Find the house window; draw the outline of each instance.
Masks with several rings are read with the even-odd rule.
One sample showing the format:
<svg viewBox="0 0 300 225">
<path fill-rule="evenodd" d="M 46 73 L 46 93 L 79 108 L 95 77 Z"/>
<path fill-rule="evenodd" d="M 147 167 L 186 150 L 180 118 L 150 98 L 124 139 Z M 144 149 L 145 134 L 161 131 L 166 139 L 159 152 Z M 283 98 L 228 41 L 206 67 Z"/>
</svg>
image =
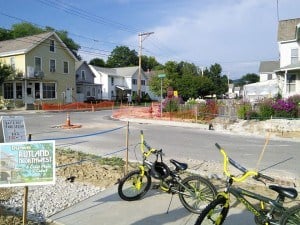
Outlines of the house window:
<svg viewBox="0 0 300 225">
<path fill-rule="evenodd" d="M 137 79 L 132 79 L 132 83 L 133 85 L 137 85 Z"/>
<path fill-rule="evenodd" d="M 13 99 L 13 83 L 4 83 L 4 99 Z"/>
<path fill-rule="evenodd" d="M 10 64 L 12 69 L 15 70 L 15 57 L 11 57 L 10 60 Z"/>
<path fill-rule="evenodd" d="M 35 62 L 34 66 L 35 65 L 34 69 L 34 73 L 37 73 L 42 71 L 41 67 L 42 69 L 42 61 L 40 57 L 35 57 L 34 62 Z"/>
<path fill-rule="evenodd" d="M 43 83 L 43 98 L 46 99 L 52 99 L 56 98 L 56 87 L 55 83 Z"/>
<path fill-rule="evenodd" d="M 16 98 L 18 99 L 22 99 L 23 95 L 23 92 L 22 83 L 16 83 Z"/>
<path fill-rule="evenodd" d="M 85 71 L 86 70 L 81 70 L 81 80 L 86 80 Z"/>
<path fill-rule="evenodd" d="M 67 74 L 69 73 L 69 62 L 65 61 L 63 63 L 64 68 L 63 69 L 64 73 Z"/>
<path fill-rule="evenodd" d="M 91 96 L 91 93 L 90 86 L 87 87 L 86 96 L 89 97 Z"/>
<path fill-rule="evenodd" d="M 50 67 L 49 65 L 50 69 L 50 72 L 55 72 L 56 68 L 56 61 L 54 59 L 50 59 Z"/>
<path fill-rule="evenodd" d="M 114 83 L 114 77 L 111 77 L 111 84 L 113 87 Z"/>
<path fill-rule="evenodd" d="M 145 86 L 145 80 L 141 80 L 141 85 Z"/>
<path fill-rule="evenodd" d="M 295 64 L 299 62 L 298 57 L 298 50 L 296 47 L 295 49 L 291 49 L 291 64 Z"/>
<path fill-rule="evenodd" d="M 286 87 L 287 93 L 292 93 L 296 91 L 296 75 L 294 74 L 287 74 L 287 80 Z"/>
<path fill-rule="evenodd" d="M 54 40 L 50 40 L 50 52 L 55 52 L 55 41 Z"/>
<path fill-rule="evenodd" d="M 272 80 L 272 74 L 267 74 L 267 78 L 268 80 Z"/>
</svg>

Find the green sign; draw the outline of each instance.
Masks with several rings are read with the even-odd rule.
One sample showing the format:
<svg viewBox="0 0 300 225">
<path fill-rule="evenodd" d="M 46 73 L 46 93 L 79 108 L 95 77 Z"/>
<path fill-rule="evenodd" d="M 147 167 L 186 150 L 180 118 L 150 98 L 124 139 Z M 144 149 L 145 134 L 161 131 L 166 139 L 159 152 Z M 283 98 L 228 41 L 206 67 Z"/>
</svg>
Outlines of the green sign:
<svg viewBox="0 0 300 225">
<path fill-rule="evenodd" d="M 30 142 L 22 142 L 0 143 L 0 187 L 25 186 L 34 185 L 55 184 L 55 141 L 32 141 Z"/>
<path fill-rule="evenodd" d="M 161 78 L 165 78 L 166 76 L 166 74 L 159 74 L 158 77 Z"/>
</svg>

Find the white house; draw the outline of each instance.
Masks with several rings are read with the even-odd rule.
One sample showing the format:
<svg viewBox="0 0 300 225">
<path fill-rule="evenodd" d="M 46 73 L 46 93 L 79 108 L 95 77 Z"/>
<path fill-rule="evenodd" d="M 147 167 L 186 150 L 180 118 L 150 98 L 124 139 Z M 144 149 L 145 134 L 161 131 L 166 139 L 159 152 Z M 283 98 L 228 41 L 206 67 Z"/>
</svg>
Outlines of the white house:
<svg viewBox="0 0 300 225">
<path fill-rule="evenodd" d="M 110 68 L 99 67 L 90 65 L 89 66 L 95 75 L 95 81 L 94 79 L 95 84 L 102 84 L 102 99 L 111 100 L 128 100 L 130 101 L 133 95 L 137 94 L 138 87 L 137 86 L 139 71 L 139 66 L 130 67 Z M 148 83 L 148 77 L 144 71 L 141 71 L 141 96 L 145 95 L 147 93 L 152 100 L 154 96 L 149 90 Z"/>
<path fill-rule="evenodd" d="M 282 94 L 284 98 L 297 94 L 300 94 L 300 63 L 299 59 L 300 41 L 300 17 L 295 19 L 291 19 L 279 21 L 278 30 L 278 42 L 280 57 L 280 68 L 275 72 L 279 77 L 280 87 Z"/>
<path fill-rule="evenodd" d="M 243 90 L 244 96 L 244 100 L 251 102 L 256 102 L 262 99 L 267 98 L 272 98 L 277 96 L 281 91 L 280 91 L 278 79 L 276 73 L 274 71 L 279 69 L 279 61 L 262 61 L 260 64 L 259 70 L 259 74 L 260 80 L 259 82 L 246 85 L 244 85 Z"/>
</svg>

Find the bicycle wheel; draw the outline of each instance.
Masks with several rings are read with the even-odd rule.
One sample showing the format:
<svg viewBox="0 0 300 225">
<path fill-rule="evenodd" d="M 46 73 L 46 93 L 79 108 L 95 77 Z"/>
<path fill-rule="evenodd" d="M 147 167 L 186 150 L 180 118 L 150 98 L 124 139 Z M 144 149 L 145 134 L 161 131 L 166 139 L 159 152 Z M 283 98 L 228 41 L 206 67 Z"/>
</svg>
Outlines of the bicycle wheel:
<svg viewBox="0 0 300 225">
<path fill-rule="evenodd" d="M 120 197 L 124 200 L 128 201 L 132 201 L 137 200 L 141 198 L 147 193 L 150 188 L 151 184 L 151 178 L 147 172 L 144 173 L 144 176 L 141 176 L 141 174 L 140 170 L 136 170 L 129 172 L 125 177 L 120 180 L 118 187 L 118 193 Z"/>
<path fill-rule="evenodd" d="M 200 176 L 189 176 L 182 180 L 179 192 L 179 198 L 182 204 L 185 208 L 191 212 L 196 213 L 201 213 L 201 212 L 205 207 L 207 205 L 216 197 L 217 192 L 215 186 L 208 180 Z"/>
<path fill-rule="evenodd" d="M 286 211 L 284 215 L 281 220 L 280 224 L 283 225 L 299 225 L 300 223 L 300 205 L 299 205 L 292 207 Z"/>
<path fill-rule="evenodd" d="M 210 203 L 202 212 L 199 216 L 195 224 L 196 225 L 222 225 L 228 213 L 229 209 L 229 205 L 226 198 L 223 196 L 219 196 L 219 197 Z"/>
</svg>

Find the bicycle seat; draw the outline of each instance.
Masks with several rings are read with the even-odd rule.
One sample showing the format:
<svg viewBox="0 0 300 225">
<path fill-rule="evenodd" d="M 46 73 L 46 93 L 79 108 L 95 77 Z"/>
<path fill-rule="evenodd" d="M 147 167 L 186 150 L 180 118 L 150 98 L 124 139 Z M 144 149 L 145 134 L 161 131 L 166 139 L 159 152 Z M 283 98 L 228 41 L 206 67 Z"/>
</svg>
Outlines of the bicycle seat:
<svg viewBox="0 0 300 225">
<path fill-rule="evenodd" d="M 296 198 L 298 194 L 296 189 L 292 188 L 287 188 L 279 186 L 274 185 L 270 185 L 269 187 L 270 189 L 275 191 L 281 195 L 289 198 L 294 199 Z"/>
<path fill-rule="evenodd" d="M 181 163 L 173 159 L 171 159 L 170 162 L 175 166 L 177 171 L 182 170 L 186 170 L 188 167 L 189 166 L 185 163 Z"/>
</svg>

